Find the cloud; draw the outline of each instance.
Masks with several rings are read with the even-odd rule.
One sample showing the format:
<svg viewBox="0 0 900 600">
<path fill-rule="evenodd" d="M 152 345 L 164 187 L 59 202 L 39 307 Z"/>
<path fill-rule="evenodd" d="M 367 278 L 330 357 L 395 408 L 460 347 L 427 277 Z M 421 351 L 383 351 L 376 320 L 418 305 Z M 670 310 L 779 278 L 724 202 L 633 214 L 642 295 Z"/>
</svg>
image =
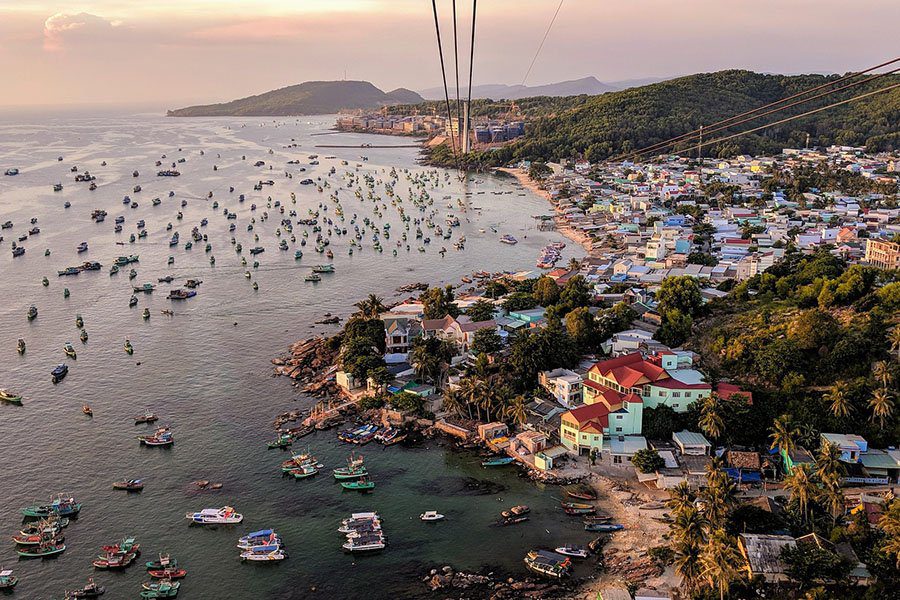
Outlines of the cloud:
<svg viewBox="0 0 900 600">
<path fill-rule="evenodd" d="M 58 13 L 46 19 L 44 23 L 44 49 L 48 51 L 60 51 L 68 44 L 73 42 L 86 41 L 91 42 L 104 41 L 122 25 L 121 21 L 107 19 L 97 15 L 84 12 L 76 14 Z"/>
</svg>

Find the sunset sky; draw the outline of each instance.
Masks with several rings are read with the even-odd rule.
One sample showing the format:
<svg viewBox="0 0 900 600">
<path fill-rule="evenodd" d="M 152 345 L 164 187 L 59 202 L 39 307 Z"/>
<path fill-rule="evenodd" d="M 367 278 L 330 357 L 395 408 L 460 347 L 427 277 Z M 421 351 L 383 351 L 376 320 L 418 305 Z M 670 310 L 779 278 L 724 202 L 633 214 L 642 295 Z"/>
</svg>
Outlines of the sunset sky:
<svg viewBox="0 0 900 600">
<path fill-rule="evenodd" d="M 430 1 L 422 0 L 87 0 L 80 2 L 37 0 L 0 0 L 0 105 L 54 105 L 76 103 L 144 103 L 169 108 L 189 102 L 218 102 L 312 79 L 365 79 L 386 90 L 402 86 L 417 90 L 441 84 Z M 532 85 L 593 75 L 607 81 L 734 68 L 783 73 L 840 72 L 867 67 L 898 56 L 897 25 L 900 21 L 900 0 L 567 0 L 527 83 Z M 482 0 L 479 4 L 475 83 L 520 83 L 556 6 L 557 0 Z M 450 0 L 439 0 L 445 43 L 451 39 Z M 471 0 L 457 0 L 467 36 Z"/>
</svg>

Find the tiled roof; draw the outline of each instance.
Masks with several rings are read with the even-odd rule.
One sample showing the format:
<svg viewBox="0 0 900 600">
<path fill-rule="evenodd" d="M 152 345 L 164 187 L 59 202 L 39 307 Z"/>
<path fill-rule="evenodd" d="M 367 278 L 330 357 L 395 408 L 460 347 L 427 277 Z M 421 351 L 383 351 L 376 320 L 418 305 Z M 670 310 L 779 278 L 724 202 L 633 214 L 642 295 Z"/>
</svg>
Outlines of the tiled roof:
<svg viewBox="0 0 900 600">
<path fill-rule="evenodd" d="M 606 377 L 614 379 L 620 385 L 624 387 L 632 387 L 645 377 L 650 382 L 669 377 L 665 370 L 645 360 L 639 352 L 636 352 L 596 363 L 591 370 L 597 372 Z"/>
</svg>

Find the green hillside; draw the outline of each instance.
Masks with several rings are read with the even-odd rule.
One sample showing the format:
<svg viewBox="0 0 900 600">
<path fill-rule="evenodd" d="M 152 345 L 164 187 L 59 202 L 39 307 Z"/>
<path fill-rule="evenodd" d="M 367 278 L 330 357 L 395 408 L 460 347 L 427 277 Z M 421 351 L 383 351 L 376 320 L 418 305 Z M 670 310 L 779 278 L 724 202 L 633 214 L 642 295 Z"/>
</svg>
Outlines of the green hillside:
<svg viewBox="0 0 900 600">
<path fill-rule="evenodd" d="M 402 88 L 386 93 L 368 82 L 360 81 L 311 81 L 224 103 L 195 106 L 168 111 L 168 116 L 185 117 L 224 116 L 291 116 L 325 114 L 331 114 L 343 110 L 376 109 L 386 105 L 421 101 L 421 97 L 414 92 Z"/>
<path fill-rule="evenodd" d="M 814 87 L 841 76 L 804 75 L 792 76 L 759 74 L 747 71 L 732 70 L 688 76 L 659 83 L 596 96 L 526 99 L 517 103 L 529 119 L 525 139 L 498 150 L 474 154 L 468 158 L 473 166 L 492 166 L 522 159 L 555 161 L 577 156 L 596 161 L 650 145 Z M 776 153 L 786 146 L 803 147 L 808 133 L 814 146 L 834 144 L 864 146 L 873 151 L 900 148 L 900 88 L 870 98 L 831 109 L 753 134 L 703 148 L 706 156 L 730 156 L 743 153 L 754 154 Z M 900 76 L 887 76 L 869 84 L 863 85 L 716 133 L 712 137 L 717 137 L 800 113 L 888 85 L 900 83 Z M 509 104 L 486 101 L 475 106 L 474 114 L 498 116 L 509 110 Z M 434 162 L 450 164 L 448 148 L 437 148 L 431 157 Z"/>
</svg>

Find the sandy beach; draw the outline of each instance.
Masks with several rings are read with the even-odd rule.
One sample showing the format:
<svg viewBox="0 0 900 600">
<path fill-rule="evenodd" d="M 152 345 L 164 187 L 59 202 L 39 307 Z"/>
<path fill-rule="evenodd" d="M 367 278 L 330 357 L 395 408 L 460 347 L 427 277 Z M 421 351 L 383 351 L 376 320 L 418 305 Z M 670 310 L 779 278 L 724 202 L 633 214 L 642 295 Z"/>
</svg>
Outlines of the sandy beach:
<svg viewBox="0 0 900 600">
<path fill-rule="evenodd" d="M 511 175 L 516 178 L 521 185 L 533 193 L 545 199 L 553 207 L 555 214 L 556 229 L 567 238 L 580 245 L 590 257 L 592 255 L 593 247 L 593 240 L 587 235 L 572 228 L 557 208 L 548 191 L 540 187 L 539 184 L 530 178 L 525 170 L 518 168 L 512 168 L 502 167 L 495 170 Z"/>
</svg>

